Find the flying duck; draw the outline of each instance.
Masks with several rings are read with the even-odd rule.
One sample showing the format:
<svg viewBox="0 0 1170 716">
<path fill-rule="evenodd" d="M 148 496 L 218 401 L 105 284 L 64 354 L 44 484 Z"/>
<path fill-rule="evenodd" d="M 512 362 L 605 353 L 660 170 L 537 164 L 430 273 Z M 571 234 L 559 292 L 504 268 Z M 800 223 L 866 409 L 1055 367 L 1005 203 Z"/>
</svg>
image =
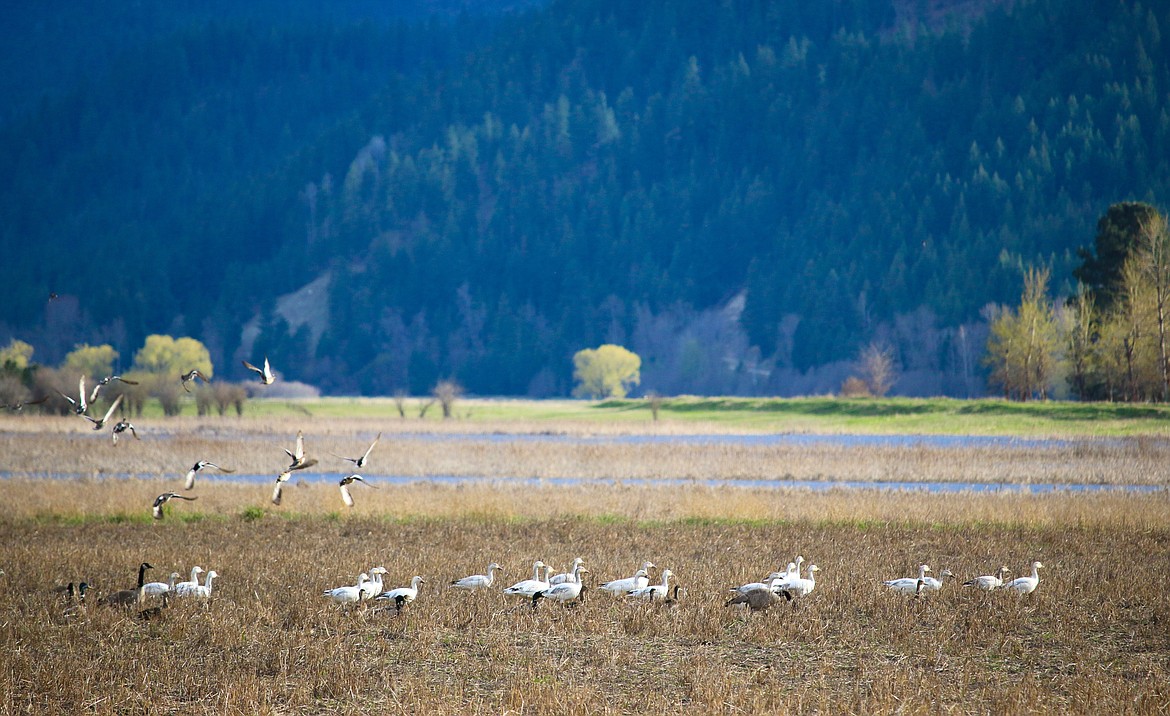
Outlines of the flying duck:
<svg viewBox="0 0 1170 716">
<path fill-rule="evenodd" d="M 160 520 L 164 518 L 163 506 L 169 501 L 176 498 L 189 501 L 195 501 L 198 497 L 189 497 L 173 492 L 166 492 L 156 497 L 153 503 L 153 515 L 155 520 Z"/>
<path fill-rule="evenodd" d="M 103 417 L 98 420 L 88 415 L 81 414 L 83 417 L 91 422 L 95 431 L 102 429 L 121 403 L 123 396 L 119 395 L 115 399 Z"/>
<path fill-rule="evenodd" d="M 245 360 L 242 362 L 245 368 L 258 374 L 261 385 L 270 385 L 275 381 L 275 377 L 271 369 L 267 355 L 264 360 L 263 368 L 258 367 Z"/>
<path fill-rule="evenodd" d="M 196 379 L 200 379 L 205 383 L 210 383 L 209 379 L 197 369 L 193 369 L 179 376 L 183 387 L 186 392 L 190 392 L 189 384 Z"/>
<path fill-rule="evenodd" d="M 227 469 L 217 465 L 209 461 L 201 460 L 196 462 L 192 468 L 190 468 L 186 475 L 185 489 L 188 490 L 194 489 L 196 474 L 207 467 L 211 467 L 225 473 L 233 473 L 234 469 Z"/>
<path fill-rule="evenodd" d="M 354 463 L 355 467 L 359 469 L 364 468 L 372 451 L 382 436 L 380 431 L 373 441 L 365 452 L 361 457 L 355 458 L 346 457 L 338 455 L 333 455 L 336 457 Z"/>
<path fill-rule="evenodd" d="M 374 489 L 378 487 L 368 484 L 361 475 L 356 474 L 352 474 L 341 479 L 339 483 L 339 487 L 344 504 L 351 509 L 354 505 L 354 501 L 349 490 L 348 485 L 356 481 L 366 485 Z"/>
</svg>

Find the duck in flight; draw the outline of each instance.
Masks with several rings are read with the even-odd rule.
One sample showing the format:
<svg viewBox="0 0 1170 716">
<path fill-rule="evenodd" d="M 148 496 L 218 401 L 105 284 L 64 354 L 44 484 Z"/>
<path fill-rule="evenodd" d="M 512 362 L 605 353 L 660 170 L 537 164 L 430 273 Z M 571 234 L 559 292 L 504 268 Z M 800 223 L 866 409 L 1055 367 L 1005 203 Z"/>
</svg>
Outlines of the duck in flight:
<svg viewBox="0 0 1170 716">
<path fill-rule="evenodd" d="M 308 468 L 318 463 L 317 459 L 306 457 L 304 450 L 304 440 L 303 431 L 298 431 L 295 447 L 293 451 L 285 450 L 286 454 L 293 460 L 289 466 L 277 476 L 271 501 L 278 506 L 281 502 L 282 494 L 282 485 L 290 479 L 292 471 Z"/>
<path fill-rule="evenodd" d="M 129 430 L 135 439 L 140 440 L 133 425 L 123 417 L 114 426 L 112 432 L 112 441 L 115 446 L 118 444 L 119 436 L 126 431 Z"/>
<path fill-rule="evenodd" d="M 190 392 L 189 384 L 196 379 L 200 379 L 205 383 L 210 383 L 209 379 L 197 369 L 193 369 L 179 376 L 183 387 L 186 392 Z"/>
<path fill-rule="evenodd" d="M 242 362 L 245 368 L 258 374 L 261 385 L 270 385 L 275 381 L 275 377 L 271 369 L 268 359 L 266 355 L 262 368 L 256 366 L 245 360 Z"/>
<path fill-rule="evenodd" d="M 115 399 L 103 417 L 99 419 L 83 414 L 82 416 L 93 424 L 93 430 L 101 430 L 112 416 L 121 403 L 123 396 L 119 395 Z"/>
<path fill-rule="evenodd" d="M 37 399 L 28 401 L 17 401 L 13 403 L 5 404 L 3 407 L 14 412 L 19 412 L 23 410 L 25 406 L 42 404 L 48 400 L 49 396 L 45 395 Z"/>
<path fill-rule="evenodd" d="M 96 400 L 101 389 L 112 381 L 118 381 L 130 385 L 139 385 L 138 381 L 128 380 L 118 375 L 112 375 L 100 379 L 94 386 L 89 397 L 91 403 Z"/>
<path fill-rule="evenodd" d="M 233 473 L 234 469 L 227 469 L 217 465 L 209 461 L 201 460 L 195 463 L 193 467 L 189 469 L 186 475 L 185 490 L 192 490 L 195 484 L 196 474 L 203 469 L 210 467 L 214 468 L 224 473 Z"/>
<path fill-rule="evenodd" d="M 85 415 L 88 410 L 88 404 L 86 396 L 85 381 L 84 375 L 79 378 L 79 398 L 75 400 L 69 396 L 58 390 L 56 392 L 60 395 L 72 405 L 74 413 L 78 415 Z"/>
<path fill-rule="evenodd" d="M 372 451 L 382 436 L 380 431 L 373 441 L 362 456 L 355 458 L 346 457 L 334 454 L 335 457 L 354 463 L 355 467 L 358 469 L 364 468 L 368 462 L 368 459 Z"/>
<path fill-rule="evenodd" d="M 349 490 L 348 486 L 354 482 L 360 482 L 374 489 L 378 487 L 368 484 L 361 475 L 356 474 L 352 474 L 341 479 L 339 485 L 342 498 L 346 506 L 352 508 L 355 504 Z"/>
<path fill-rule="evenodd" d="M 173 492 L 167 492 L 156 497 L 153 503 L 153 515 L 155 520 L 160 520 L 164 518 L 163 506 L 169 501 L 176 498 L 189 501 L 194 501 L 198 497 L 189 497 Z"/>
</svg>

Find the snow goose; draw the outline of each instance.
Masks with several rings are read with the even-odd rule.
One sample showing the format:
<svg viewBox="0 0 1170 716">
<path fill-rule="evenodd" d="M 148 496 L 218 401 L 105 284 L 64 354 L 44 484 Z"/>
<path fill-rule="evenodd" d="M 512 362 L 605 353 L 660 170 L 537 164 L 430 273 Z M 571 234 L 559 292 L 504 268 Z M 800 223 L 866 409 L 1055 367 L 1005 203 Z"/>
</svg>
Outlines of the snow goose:
<svg viewBox="0 0 1170 716">
<path fill-rule="evenodd" d="M 188 596 L 195 588 L 199 586 L 198 576 L 205 571 L 200 566 L 196 566 L 191 569 L 190 578 L 188 581 L 176 583 L 170 591 L 174 596 Z"/>
<path fill-rule="evenodd" d="M 653 562 L 645 561 L 632 577 L 614 580 L 602 584 L 599 588 L 615 596 L 621 596 L 627 594 L 629 591 L 647 586 L 649 582 L 649 570 L 657 567 Z"/>
<path fill-rule="evenodd" d="M 507 595 L 520 596 L 527 598 L 531 598 L 535 592 L 548 589 L 551 585 L 546 581 L 548 572 L 551 571 L 551 567 L 538 560 L 533 567 L 533 578 L 520 581 L 504 589 L 503 593 Z M 545 570 L 546 579 L 541 579 L 541 570 Z"/>
<path fill-rule="evenodd" d="M 573 560 L 570 568 L 567 573 L 558 574 L 551 577 L 548 581 L 550 585 L 554 585 L 573 582 L 577 582 L 577 570 L 584 562 L 583 558 L 578 557 Z"/>
<path fill-rule="evenodd" d="M 195 598 L 205 602 L 209 601 L 212 595 L 213 581 L 218 575 L 215 570 L 209 570 L 206 575 L 204 584 L 196 587 L 191 594 Z"/>
<path fill-rule="evenodd" d="M 347 507 L 352 508 L 355 504 L 348 487 L 351 483 L 358 482 L 366 485 L 372 489 L 377 489 L 377 487 L 369 484 L 360 474 L 352 474 L 342 478 L 339 482 L 339 488 L 343 502 Z"/>
<path fill-rule="evenodd" d="M 376 597 L 377 600 L 393 601 L 397 612 L 401 612 L 401 610 L 404 605 L 412 602 L 417 598 L 419 585 L 426 581 L 421 577 L 416 575 L 412 579 L 410 587 L 401 587 L 384 592 Z"/>
<path fill-rule="evenodd" d="M 909 577 L 883 581 L 883 584 L 896 593 L 907 595 L 916 595 L 921 591 L 920 582 L 924 581 L 926 577 L 926 573 L 932 570 L 926 563 L 919 566 L 919 573 L 917 577 Z"/>
<path fill-rule="evenodd" d="M 536 608 L 537 601 L 542 598 L 558 601 L 565 605 L 574 600 L 582 598 L 585 587 L 581 580 L 581 575 L 589 571 L 576 563 L 571 576 L 573 581 L 566 581 L 550 585 L 548 589 L 535 592 L 532 598 L 532 608 Z"/>
<path fill-rule="evenodd" d="M 480 589 L 490 588 L 494 582 L 496 571 L 503 571 L 498 563 L 492 562 L 487 567 L 486 574 L 481 574 L 471 575 L 451 582 L 451 586 L 460 589 L 472 591 Z"/>
<path fill-rule="evenodd" d="M 360 600 L 367 601 L 382 593 L 384 586 L 382 577 L 388 570 L 379 566 L 371 569 L 369 573 L 372 577 L 360 587 Z"/>
<path fill-rule="evenodd" d="M 265 357 L 262 368 L 254 365 L 245 360 L 242 362 L 244 367 L 249 370 L 258 374 L 259 380 L 262 385 L 271 385 L 275 380 L 275 376 L 272 370 L 267 356 Z"/>
<path fill-rule="evenodd" d="M 144 562 L 139 565 L 137 587 L 133 589 L 127 589 L 114 592 L 100 599 L 98 603 L 101 605 L 127 607 L 141 603 L 143 599 L 144 576 L 147 569 L 153 568 L 149 563 Z"/>
<path fill-rule="evenodd" d="M 1003 586 L 1003 579 L 1011 570 L 1006 566 L 1001 566 L 997 571 L 995 575 L 983 575 L 963 583 L 963 587 L 974 587 L 981 590 L 990 591 Z"/>
<path fill-rule="evenodd" d="M 348 604 L 360 602 L 362 589 L 369 580 L 368 574 L 363 572 L 359 575 L 357 584 L 352 586 L 346 586 L 323 590 L 322 595 L 328 598 L 336 604 Z"/>
<path fill-rule="evenodd" d="M 189 490 L 193 489 L 196 478 L 196 474 L 206 468 L 214 468 L 224 473 L 233 473 L 234 470 L 224 468 L 212 462 L 204 460 L 200 460 L 195 463 L 193 467 L 187 471 L 185 485 L 184 489 Z"/>
<path fill-rule="evenodd" d="M 796 598 L 806 597 L 814 591 L 816 585 L 815 578 L 815 573 L 819 571 L 819 567 L 814 564 L 810 564 L 807 569 L 807 577 L 794 580 L 786 580 L 777 585 L 777 589 L 785 598 L 790 600 Z"/>
<path fill-rule="evenodd" d="M 785 573 L 779 572 L 771 572 L 763 581 L 744 584 L 737 587 L 731 588 L 728 591 L 738 594 L 744 594 L 759 589 L 774 589 L 779 590 L 779 585 L 789 576 Z"/>
<path fill-rule="evenodd" d="M 350 458 L 334 454 L 335 457 L 354 463 L 356 469 L 360 469 L 365 467 L 368 462 L 368 459 L 372 451 L 382 436 L 382 432 L 379 432 L 367 449 L 363 455 L 357 458 Z"/>
<path fill-rule="evenodd" d="M 659 585 L 649 585 L 627 592 L 627 597 L 638 599 L 651 600 L 655 598 L 655 592 L 657 592 L 659 597 L 665 597 L 669 592 L 669 580 L 675 574 L 669 569 L 662 570 L 662 583 Z"/>
<path fill-rule="evenodd" d="M 91 422 L 94 431 L 101 430 L 112 416 L 115 411 L 119 406 L 124 396 L 120 395 L 115 398 L 107 411 L 102 418 L 94 418 L 88 415 L 82 415 L 82 417 Z"/>
<path fill-rule="evenodd" d="M 922 592 L 931 591 L 937 592 L 942 589 L 944 578 L 955 576 L 950 570 L 944 569 L 940 574 L 940 578 L 936 579 L 932 577 L 922 576 Z"/>
<path fill-rule="evenodd" d="M 164 518 L 163 506 L 172 499 L 176 498 L 188 501 L 195 501 L 198 497 L 189 497 L 173 492 L 166 492 L 156 497 L 152 507 L 154 519 L 159 520 Z"/>
<path fill-rule="evenodd" d="M 176 581 L 179 576 L 179 572 L 172 572 L 169 578 L 169 582 L 151 582 L 143 585 L 144 596 L 160 596 L 173 591 Z"/>
<path fill-rule="evenodd" d="M 1021 595 L 1029 594 L 1037 588 L 1039 581 L 1039 576 L 1038 569 L 1044 566 L 1040 561 L 1034 561 L 1031 566 L 1031 576 L 1018 578 L 1007 583 L 1002 586 L 1003 589 L 1010 589 L 1014 590 Z"/>
<path fill-rule="evenodd" d="M 767 583 L 752 583 L 730 591 L 738 593 L 725 603 L 725 606 L 747 604 L 752 612 L 765 610 L 781 601 L 781 597 L 775 592 L 784 577 L 781 573 L 773 572 Z M 743 587 L 750 587 L 748 590 Z"/>
</svg>

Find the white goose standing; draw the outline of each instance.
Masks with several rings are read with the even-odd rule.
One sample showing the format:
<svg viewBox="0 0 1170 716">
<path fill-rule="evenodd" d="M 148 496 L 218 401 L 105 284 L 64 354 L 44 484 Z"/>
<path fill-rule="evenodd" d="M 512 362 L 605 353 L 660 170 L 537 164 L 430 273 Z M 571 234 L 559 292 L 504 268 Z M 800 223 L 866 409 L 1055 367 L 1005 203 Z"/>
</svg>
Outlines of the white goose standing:
<svg viewBox="0 0 1170 716">
<path fill-rule="evenodd" d="M 496 571 L 503 571 L 498 563 L 492 562 L 487 567 L 486 574 L 481 574 L 471 575 L 451 582 L 451 586 L 459 589 L 471 591 L 482 589 L 490 588 L 494 582 Z"/>
<path fill-rule="evenodd" d="M 1033 592 L 1038 587 L 1039 579 L 1038 569 L 1045 567 L 1040 561 L 1034 561 L 1031 566 L 1031 576 L 1018 578 L 1003 585 L 1002 589 L 1010 589 L 1015 590 L 1018 594 L 1023 595 Z"/>
<path fill-rule="evenodd" d="M 932 571 L 928 565 L 922 564 L 919 568 L 919 573 L 917 577 L 908 577 L 884 581 L 883 584 L 895 592 L 906 595 L 916 595 L 921 591 L 921 587 L 926 577 L 926 573 Z"/>
</svg>

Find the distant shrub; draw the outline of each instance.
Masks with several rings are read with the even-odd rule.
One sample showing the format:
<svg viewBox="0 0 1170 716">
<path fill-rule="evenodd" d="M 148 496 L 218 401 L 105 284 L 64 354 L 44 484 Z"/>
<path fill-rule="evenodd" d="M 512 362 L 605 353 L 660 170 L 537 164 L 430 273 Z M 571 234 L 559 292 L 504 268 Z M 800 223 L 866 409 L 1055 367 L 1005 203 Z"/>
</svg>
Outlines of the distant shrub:
<svg viewBox="0 0 1170 716">
<path fill-rule="evenodd" d="M 840 390 L 840 396 L 847 398 L 854 398 L 873 397 L 866 382 L 855 376 L 851 376 L 844 381 Z"/>
</svg>

